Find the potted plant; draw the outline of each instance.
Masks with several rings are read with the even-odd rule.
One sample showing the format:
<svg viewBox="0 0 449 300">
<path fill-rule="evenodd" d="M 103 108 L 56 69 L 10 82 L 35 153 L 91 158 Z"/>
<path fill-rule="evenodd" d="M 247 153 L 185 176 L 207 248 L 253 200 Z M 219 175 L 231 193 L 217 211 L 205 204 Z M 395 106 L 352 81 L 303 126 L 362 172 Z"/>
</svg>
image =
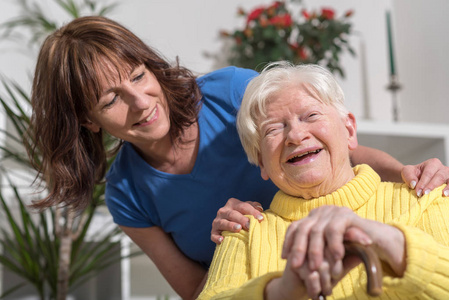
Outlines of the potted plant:
<svg viewBox="0 0 449 300">
<path fill-rule="evenodd" d="M 319 11 L 308 11 L 302 7 L 300 14 L 294 15 L 287 1 L 276 1 L 271 4 L 257 7 L 248 12 L 239 7 L 237 14 L 245 19 L 243 27 L 230 31 L 224 30 L 219 33 L 221 37 L 232 42 L 232 46 L 227 61 L 232 65 L 260 70 L 269 62 L 281 60 L 287 60 L 296 63 L 314 63 L 323 65 L 333 72 L 337 72 L 344 78 L 344 70 L 340 63 L 340 56 L 342 52 L 347 51 L 353 55 L 356 55 L 349 43 L 348 38 L 351 33 L 352 25 L 349 20 L 354 11 L 350 10 L 338 18 L 333 8 L 323 8 Z"/>
</svg>

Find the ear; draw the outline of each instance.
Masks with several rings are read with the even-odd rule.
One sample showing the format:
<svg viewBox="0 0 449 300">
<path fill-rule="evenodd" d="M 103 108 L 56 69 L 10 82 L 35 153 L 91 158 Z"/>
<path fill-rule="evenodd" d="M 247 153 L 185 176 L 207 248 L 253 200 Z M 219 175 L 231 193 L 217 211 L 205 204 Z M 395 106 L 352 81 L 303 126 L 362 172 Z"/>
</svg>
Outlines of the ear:
<svg viewBox="0 0 449 300">
<path fill-rule="evenodd" d="M 355 116 L 351 113 L 348 113 L 347 118 L 346 116 L 345 126 L 348 131 L 348 146 L 349 150 L 353 150 L 358 147 L 357 132 L 357 128 Z"/>
<path fill-rule="evenodd" d="M 260 170 L 261 170 L 261 177 L 265 180 L 269 180 L 269 177 L 264 167 L 261 157 L 260 153 L 258 154 L 259 158 L 258 158 Z"/>
<path fill-rule="evenodd" d="M 86 122 L 81 125 L 94 133 L 98 133 L 100 131 L 101 127 L 97 124 L 96 123 L 89 120 L 86 121 Z"/>
</svg>

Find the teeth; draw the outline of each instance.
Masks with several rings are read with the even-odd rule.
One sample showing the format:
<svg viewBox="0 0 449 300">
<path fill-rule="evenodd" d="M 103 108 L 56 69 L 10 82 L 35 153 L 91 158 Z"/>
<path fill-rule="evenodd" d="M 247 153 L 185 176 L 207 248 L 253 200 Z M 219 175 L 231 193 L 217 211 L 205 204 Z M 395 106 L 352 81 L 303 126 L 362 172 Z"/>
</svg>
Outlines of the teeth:
<svg viewBox="0 0 449 300">
<path fill-rule="evenodd" d="M 313 151 L 309 151 L 299 155 L 297 155 L 291 158 L 290 160 L 295 158 L 299 158 L 312 153 L 317 153 L 321 151 L 320 149 Z"/>
<path fill-rule="evenodd" d="M 141 122 L 139 123 L 141 124 L 145 123 L 149 121 L 154 117 L 156 113 L 156 109 L 154 109 L 152 113 L 145 119 Z"/>
</svg>

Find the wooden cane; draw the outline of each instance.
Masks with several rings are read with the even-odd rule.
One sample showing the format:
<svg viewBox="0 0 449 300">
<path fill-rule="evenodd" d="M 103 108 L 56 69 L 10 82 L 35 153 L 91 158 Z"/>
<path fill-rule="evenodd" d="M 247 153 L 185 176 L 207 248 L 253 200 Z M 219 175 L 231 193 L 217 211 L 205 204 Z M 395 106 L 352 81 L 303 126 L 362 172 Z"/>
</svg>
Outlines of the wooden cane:
<svg viewBox="0 0 449 300">
<path fill-rule="evenodd" d="M 379 296 L 382 292 L 382 270 L 380 261 L 377 255 L 371 246 L 365 246 L 361 244 L 357 243 L 349 242 L 344 242 L 345 250 L 346 255 L 355 255 L 359 257 L 362 261 L 365 267 L 367 275 L 367 291 L 368 295 L 373 296 Z M 318 299 L 327 299 L 322 293 Z"/>
</svg>

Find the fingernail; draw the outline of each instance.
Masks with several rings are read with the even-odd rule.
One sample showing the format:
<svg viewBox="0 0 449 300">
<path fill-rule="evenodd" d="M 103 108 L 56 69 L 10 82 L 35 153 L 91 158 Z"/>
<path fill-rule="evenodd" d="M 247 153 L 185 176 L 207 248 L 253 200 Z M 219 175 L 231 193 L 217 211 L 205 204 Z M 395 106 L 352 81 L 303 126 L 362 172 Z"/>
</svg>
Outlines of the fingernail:
<svg viewBox="0 0 449 300">
<path fill-rule="evenodd" d="M 428 195 L 430 193 L 430 189 L 426 189 L 424 193 L 426 195 Z"/>
<path fill-rule="evenodd" d="M 410 184 L 412 189 L 414 189 L 416 186 L 417 182 L 415 181 L 411 181 Z"/>
<path fill-rule="evenodd" d="M 448 197 L 449 195 L 449 190 L 445 190 L 447 191 L 444 191 L 444 196 Z"/>
<path fill-rule="evenodd" d="M 221 235 L 218 240 L 219 244 L 223 241 L 223 237 Z"/>
<path fill-rule="evenodd" d="M 422 189 L 421 189 L 417 191 L 417 196 L 420 197 L 421 197 L 422 193 Z"/>
<path fill-rule="evenodd" d="M 242 226 L 239 224 L 237 224 L 233 226 L 233 229 L 237 231 L 240 230 L 241 230 Z"/>
<path fill-rule="evenodd" d="M 368 238 L 362 238 L 362 239 L 361 243 L 366 246 L 368 246 L 372 244 L 372 240 Z"/>
<path fill-rule="evenodd" d="M 260 221 L 261 221 L 265 218 L 261 215 L 260 215 L 255 218 Z"/>
<path fill-rule="evenodd" d="M 261 206 L 256 206 L 256 209 L 260 211 L 261 212 L 263 212 L 263 207 Z"/>
<path fill-rule="evenodd" d="M 248 230 L 250 226 L 250 222 L 248 221 L 245 225 L 245 229 Z"/>
</svg>

